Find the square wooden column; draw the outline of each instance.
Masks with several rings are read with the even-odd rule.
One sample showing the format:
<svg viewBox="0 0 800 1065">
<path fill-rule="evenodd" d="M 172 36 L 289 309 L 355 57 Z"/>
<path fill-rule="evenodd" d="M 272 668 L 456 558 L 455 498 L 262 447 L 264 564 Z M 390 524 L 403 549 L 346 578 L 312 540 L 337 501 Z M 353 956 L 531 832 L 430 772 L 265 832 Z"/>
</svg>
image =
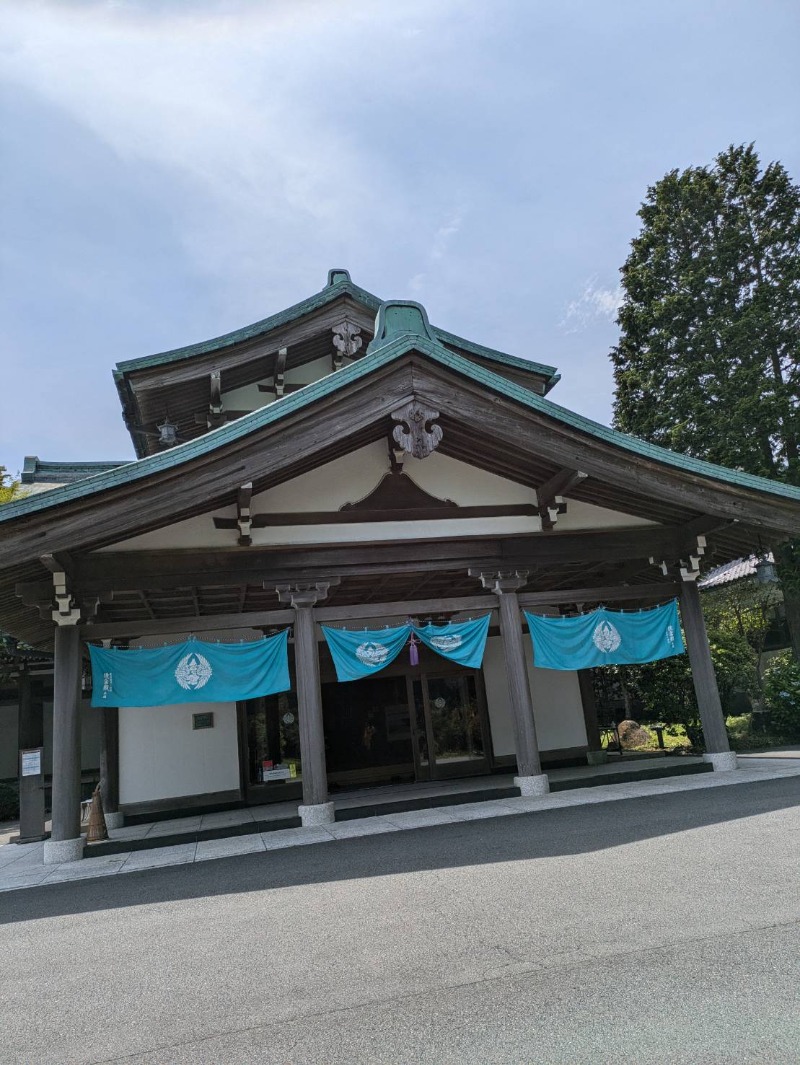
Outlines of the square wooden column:
<svg viewBox="0 0 800 1065">
<path fill-rule="evenodd" d="M 522 622 L 517 592 L 527 582 L 527 572 L 489 574 L 481 573 L 480 578 L 484 588 L 490 589 L 498 596 L 500 629 L 503 645 L 515 738 L 516 756 L 518 775 L 513 779 L 523 795 L 540 795 L 549 792 L 548 776 L 542 772 L 522 628 Z"/>
<path fill-rule="evenodd" d="M 123 816 L 119 811 L 119 711 L 117 707 L 102 707 L 96 711 L 101 715 L 100 722 L 101 727 L 100 738 L 101 742 L 100 753 L 100 788 L 106 825 L 109 829 L 122 827 L 124 820 Z"/>
<path fill-rule="evenodd" d="M 324 733 L 318 649 L 314 605 L 326 598 L 330 582 L 321 582 L 309 587 L 278 587 L 280 601 L 290 603 L 295 612 L 294 629 L 294 642 L 303 797 L 303 803 L 297 809 L 304 827 L 334 822 L 335 806 L 328 796 Z"/>
<path fill-rule="evenodd" d="M 591 669 L 587 668 L 576 671 L 579 684 L 584 721 L 587 737 L 587 764 L 592 765 L 601 764 L 606 761 L 606 753 L 602 748 L 596 701 Z"/>
<path fill-rule="evenodd" d="M 22 663 L 18 677 L 18 710 L 19 786 L 20 822 L 19 843 L 35 842 L 45 839 L 45 816 L 43 760 L 44 734 L 43 721 L 43 702 L 40 686 L 34 684 L 28 668 Z M 23 775 L 23 751 L 39 751 L 41 772 L 33 776 Z"/>
<path fill-rule="evenodd" d="M 80 834 L 81 728 L 80 716 L 81 696 L 80 686 L 82 669 L 81 632 L 75 620 L 57 625 L 55 629 L 53 728 L 52 817 L 51 839 L 44 843 L 44 863 L 53 864 L 81 859 L 85 842 Z"/>
<path fill-rule="evenodd" d="M 680 587 L 680 598 L 681 612 L 694 685 L 707 753 L 702 757 L 714 766 L 714 770 L 732 770 L 737 768 L 736 753 L 731 751 L 709 645 L 699 592 L 695 580 L 684 580 Z"/>
</svg>

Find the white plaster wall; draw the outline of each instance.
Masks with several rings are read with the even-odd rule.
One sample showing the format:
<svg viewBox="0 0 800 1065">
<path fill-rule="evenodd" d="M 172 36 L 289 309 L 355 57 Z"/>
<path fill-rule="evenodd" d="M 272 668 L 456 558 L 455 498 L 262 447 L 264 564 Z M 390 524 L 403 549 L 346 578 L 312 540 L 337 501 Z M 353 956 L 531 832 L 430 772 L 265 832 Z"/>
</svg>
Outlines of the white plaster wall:
<svg viewBox="0 0 800 1065">
<path fill-rule="evenodd" d="M 389 470 L 385 443 L 378 442 L 253 497 L 252 512 L 305 513 L 316 511 L 336 511 L 345 503 L 358 501 L 370 493 Z M 252 530 L 253 544 L 261 546 L 292 544 L 370 542 L 386 540 L 447 538 L 452 536 L 525 534 L 538 532 L 541 526 L 537 516 L 497 518 L 454 518 L 432 522 L 417 521 L 289 526 Z M 435 453 L 423 460 L 407 459 L 405 470 L 423 489 L 440 498 L 449 499 L 461 506 L 535 503 L 533 490 L 451 458 Z M 118 551 L 158 548 L 190 548 L 229 547 L 236 541 L 232 530 L 216 530 L 209 514 L 183 521 L 156 531 L 122 541 L 105 549 Z M 211 512 L 219 516 L 235 518 L 235 506 Z"/>
<path fill-rule="evenodd" d="M 567 504 L 567 510 L 565 514 L 559 515 L 556 526 L 557 531 L 577 531 L 581 530 L 647 526 L 657 524 L 647 519 L 623 513 L 565 497 Z"/>
<path fill-rule="evenodd" d="M 314 382 L 327 376 L 333 372 L 332 362 L 333 346 L 330 356 L 324 356 L 314 361 L 287 370 L 285 374 L 285 384 L 305 384 Z"/>
<path fill-rule="evenodd" d="M 263 407 L 275 402 L 275 396 L 267 392 L 261 392 L 258 387 L 258 383 L 253 383 L 237 388 L 222 393 L 223 407 L 227 410 L 245 410 L 252 411 Z M 264 378 L 262 384 L 271 384 L 271 378 Z"/>
<path fill-rule="evenodd" d="M 534 708 L 534 715 L 540 749 L 544 751 L 587 745 L 587 738 L 577 672 L 543 669 L 532 666 L 532 654 L 527 663 Z"/>
<path fill-rule="evenodd" d="M 540 750 L 546 751 L 587 745 L 587 740 L 577 672 L 547 670 L 534 667 L 526 645 L 526 658 L 534 708 L 534 716 Z M 488 638 L 483 667 L 494 753 L 498 756 L 515 754 L 514 734 L 505 664 L 501 636 Z"/>
<path fill-rule="evenodd" d="M 119 713 L 120 772 L 120 803 L 125 804 L 239 789 L 239 771 L 236 708 L 234 703 L 188 703 L 179 705 L 143 708 L 120 708 Z M 192 730 L 192 713 L 214 712 L 214 728 Z"/>
<path fill-rule="evenodd" d="M 276 401 L 276 396 L 267 392 L 261 392 L 258 388 L 258 382 L 222 392 L 223 407 L 229 410 L 245 410 L 252 411 L 271 404 Z M 286 371 L 284 383 L 294 385 L 304 385 L 317 381 L 333 372 L 331 357 L 324 357 L 309 363 Z M 260 383 L 272 386 L 273 377 L 269 374 Z"/>
<path fill-rule="evenodd" d="M 120 754 L 120 803 L 129 803 L 238 789 L 240 785 L 236 708 L 234 703 L 189 703 L 176 705 L 142 708 L 119 708 Z M 198 634 L 198 639 L 205 642 L 235 642 L 260 639 L 263 634 L 249 629 L 205 632 Z M 187 632 L 140 638 L 131 642 L 133 647 L 157 647 L 183 642 L 191 635 Z M 207 711 L 214 712 L 214 728 L 192 730 L 192 714 Z"/>
<path fill-rule="evenodd" d="M 511 715 L 502 640 L 500 636 L 490 636 L 487 640 L 483 664 L 483 672 L 492 739 L 492 745 L 495 756 L 512 755 L 516 754 L 515 747 L 513 721 Z"/>
</svg>

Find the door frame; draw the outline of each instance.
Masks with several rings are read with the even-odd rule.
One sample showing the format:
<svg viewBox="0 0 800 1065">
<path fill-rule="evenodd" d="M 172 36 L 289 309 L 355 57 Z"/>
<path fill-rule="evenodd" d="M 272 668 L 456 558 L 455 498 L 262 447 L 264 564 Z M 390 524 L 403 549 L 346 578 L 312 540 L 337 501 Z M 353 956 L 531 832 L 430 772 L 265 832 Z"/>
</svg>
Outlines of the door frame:
<svg viewBox="0 0 800 1065">
<path fill-rule="evenodd" d="M 450 669 L 438 670 L 434 668 L 414 673 L 407 673 L 407 687 L 412 730 L 412 737 L 416 777 L 418 781 L 440 780 L 466 776 L 489 775 L 492 771 L 493 758 L 488 707 L 482 671 L 465 669 L 454 670 Z M 465 772 L 465 763 L 438 764 L 433 754 L 435 750 L 434 736 L 428 686 L 429 680 L 440 679 L 460 680 L 463 684 L 471 677 L 474 682 L 484 755 L 482 760 L 478 761 Z M 415 681 L 420 681 L 423 707 L 423 722 L 419 723 L 414 688 Z M 428 754 L 427 764 L 422 763 L 419 738 L 425 736 Z"/>
</svg>

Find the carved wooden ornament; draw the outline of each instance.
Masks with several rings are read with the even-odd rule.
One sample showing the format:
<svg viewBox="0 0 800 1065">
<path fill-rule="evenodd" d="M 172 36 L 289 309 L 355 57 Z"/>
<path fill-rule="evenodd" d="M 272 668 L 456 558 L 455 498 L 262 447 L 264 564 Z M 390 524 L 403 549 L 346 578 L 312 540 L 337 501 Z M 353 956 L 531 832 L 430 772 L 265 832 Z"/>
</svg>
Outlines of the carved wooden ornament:
<svg viewBox="0 0 800 1065">
<path fill-rule="evenodd" d="M 360 327 L 345 319 L 343 322 L 333 328 L 333 344 L 341 355 L 353 358 L 362 346 L 363 340 L 360 334 Z"/>
<path fill-rule="evenodd" d="M 442 427 L 434 423 L 439 416 L 439 411 L 425 407 L 414 399 L 391 414 L 392 419 L 400 423 L 393 430 L 393 438 L 406 452 L 419 459 L 427 457 L 438 447 L 443 435 Z"/>
</svg>

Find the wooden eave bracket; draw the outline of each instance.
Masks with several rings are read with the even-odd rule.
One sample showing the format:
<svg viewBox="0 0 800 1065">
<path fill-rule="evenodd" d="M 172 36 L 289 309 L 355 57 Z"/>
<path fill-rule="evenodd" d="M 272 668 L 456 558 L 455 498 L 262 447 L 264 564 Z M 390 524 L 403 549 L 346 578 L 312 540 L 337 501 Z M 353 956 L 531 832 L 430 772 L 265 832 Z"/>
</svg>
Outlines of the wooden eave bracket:
<svg viewBox="0 0 800 1065">
<path fill-rule="evenodd" d="M 81 619 L 81 608 L 75 605 L 70 591 L 67 585 L 67 578 L 64 572 L 57 571 L 52 574 L 55 608 L 50 611 L 53 622 L 60 626 L 76 625 Z"/>
<path fill-rule="evenodd" d="M 276 352 L 272 381 L 272 385 L 258 384 L 258 391 L 273 394 L 278 398 L 282 398 L 285 393 L 285 379 L 286 365 L 288 354 L 288 348 L 284 347 Z"/>
<path fill-rule="evenodd" d="M 505 592 L 516 591 L 525 586 L 529 576 L 529 571 L 521 569 L 494 571 L 485 571 L 480 568 L 472 567 L 468 569 L 468 576 L 478 578 L 483 588 L 499 595 Z"/>
<path fill-rule="evenodd" d="M 239 546 L 252 546 L 251 530 L 252 526 L 251 505 L 253 486 L 252 482 L 247 482 L 240 487 L 237 494 L 237 524 L 239 532 L 238 542 Z"/>
<path fill-rule="evenodd" d="M 587 478 L 588 474 L 583 471 L 565 468 L 559 471 L 536 490 L 538 510 L 543 530 L 550 530 L 555 527 L 558 517 L 567 512 L 567 501 L 565 496 Z"/>
<path fill-rule="evenodd" d="M 237 542 L 239 546 L 247 547 L 252 545 L 252 530 L 254 524 L 251 506 L 252 502 L 253 486 L 252 482 L 247 482 L 238 488 L 236 504 L 237 511 L 236 518 L 214 517 L 213 522 L 216 529 L 237 529 L 239 534 Z"/>
<path fill-rule="evenodd" d="M 280 603 L 288 603 L 293 607 L 311 607 L 326 599 L 330 588 L 340 584 L 341 578 L 337 577 L 331 577 L 326 579 L 303 583 L 271 585 L 265 581 L 264 588 L 274 587 Z"/>
<path fill-rule="evenodd" d="M 678 571 L 682 580 L 686 582 L 695 581 L 700 577 L 700 561 L 705 552 L 707 545 L 706 535 L 698 534 L 695 538 L 695 550 L 689 553 L 686 558 L 681 558 L 676 564 L 665 559 L 659 560 L 655 557 L 650 557 L 649 561 L 651 565 L 655 565 L 659 567 L 664 576 L 668 576 L 673 565 L 677 565 Z"/>
</svg>

